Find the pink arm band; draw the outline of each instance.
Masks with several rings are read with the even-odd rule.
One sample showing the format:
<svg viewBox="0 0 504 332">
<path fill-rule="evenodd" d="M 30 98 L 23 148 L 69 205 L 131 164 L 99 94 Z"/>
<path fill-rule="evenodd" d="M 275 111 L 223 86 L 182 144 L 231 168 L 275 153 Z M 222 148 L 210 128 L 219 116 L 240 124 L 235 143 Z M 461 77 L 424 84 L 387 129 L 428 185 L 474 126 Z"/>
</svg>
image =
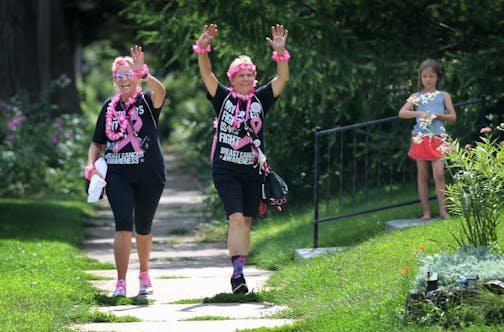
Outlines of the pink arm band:
<svg viewBox="0 0 504 332">
<path fill-rule="evenodd" d="M 202 54 L 207 53 L 211 51 L 211 46 L 210 44 L 203 48 L 200 45 L 200 41 L 198 40 L 195 45 L 192 46 L 194 52 L 198 54 Z"/>
<path fill-rule="evenodd" d="M 273 51 L 272 56 L 273 59 L 277 62 L 285 62 L 289 61 L 290 57 L 290 52 L 289 54 L 288 50 L 285 50 L 283 54 L 281 55 L 279 55 L 277 51 Z"/>
<path fill-rule="evenodd" d="M 90 180 L 91 176 L 91 174 L 96 168 L 95 164 L 94 163 L 86 166 L 84 175 L 85 179 Z"/>
<path fill-rule="evenodd" d="M 134 73 L 135 76 L 142 79 L 145 79 L 149 73 L 149 69 L 147 65 L 145 64 L 144 64 L 142 69 L 138 70 L 135 70 Z"/>
</svg>

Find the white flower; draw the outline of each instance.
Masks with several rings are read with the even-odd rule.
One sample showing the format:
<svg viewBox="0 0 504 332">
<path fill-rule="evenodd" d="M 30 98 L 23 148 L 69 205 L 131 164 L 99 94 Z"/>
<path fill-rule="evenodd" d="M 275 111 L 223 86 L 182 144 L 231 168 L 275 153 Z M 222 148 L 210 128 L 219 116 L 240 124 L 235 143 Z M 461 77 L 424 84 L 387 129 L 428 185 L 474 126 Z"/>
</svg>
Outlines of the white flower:
<svg viewBox="0 0 504 332">
<path fill-rule="evenodd" d="M 422 134 L 418 134 L 412 138 L 413 142 L 416 144 L 421 144 L 422 142 L 423 137 Z"/>
<path fill-rule="evenodd" d="M 407 100 L 407 101 L 412 103 L 417 106 L 419 105 L 419 98 L 415 96 L 410 96 Z"/>
</svg>

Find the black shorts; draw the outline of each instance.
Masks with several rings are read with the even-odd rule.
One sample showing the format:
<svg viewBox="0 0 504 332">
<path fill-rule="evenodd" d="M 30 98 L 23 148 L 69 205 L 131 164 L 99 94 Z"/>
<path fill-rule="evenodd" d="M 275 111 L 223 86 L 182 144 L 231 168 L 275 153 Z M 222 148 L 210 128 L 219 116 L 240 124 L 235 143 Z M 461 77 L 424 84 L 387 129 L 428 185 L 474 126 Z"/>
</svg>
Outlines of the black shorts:
<svg viewBox="0 0 504 332">
<path fill-rule="evenodd" d="M 137 234 L 144 235 L 150 234 L 153 220 L 160 198 L 164 188 L 164 184 L 160 183 L 147 183 L 135 182 L 131 183 L 122 177 L 115 174 L 107 174 L 106 194 L 114 215 L 115 225 L 116 231 L 133 231 L 133 224 Z"/>
<path fill-rule="evenodd" d="M 261 198 L 261 178 L 256 169 L 252 172 L 241 172 L 225 169 L 216 169 L 214 168 L 212 173 L 214 185 L 224 205 L 224 208 L 228 217 L 234 213 L 240 212 L 246 217 L 250 217 L 254 218 L 258 215 Z"/>
</svg>

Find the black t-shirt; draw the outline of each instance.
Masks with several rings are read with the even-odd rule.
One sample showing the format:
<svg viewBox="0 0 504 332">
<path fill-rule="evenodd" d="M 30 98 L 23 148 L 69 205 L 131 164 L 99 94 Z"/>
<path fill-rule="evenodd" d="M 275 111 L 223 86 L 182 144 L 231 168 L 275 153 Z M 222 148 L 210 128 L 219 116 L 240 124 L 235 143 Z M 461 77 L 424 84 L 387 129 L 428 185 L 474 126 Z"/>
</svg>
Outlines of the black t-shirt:
<svg viewBox="0 0 504 332">
<path fill-rule="evenodd" d="M 247 134 L 246 125 L 252 130 L 253 139 L 260 139 L 260 148 L 264 152 L 263 128 L 264 118 L 267 112 L 272 106 L 276 99 L 273 94 L 271 81 L 266 84 L 256 89 L 251 101 L 250 108 L 250 113 L 246 120 L 246 112 L 247 103 L 244 101 L 240 101 L 240 105 L 238 118 L 240 125 L 235 128 L 232 123 L 235 121 L 235 112 L 238 99 L 233 97 L 227 87 L 219 83 L 215 96 L 212 98 L 208 92 L 206 97 L 211 101 L 217 117 L 216 144 L 212 159 L 214 168 L 234 169 L 240 171 L 250 171 L 254 169 L 256 155 L 252 151 L 252 147 L 250 143 L 250 138 Z"/>
<path fill-rule="evenodd" d="M 161 108 L 154 108 L 151 97 L 151 91 L 141 92 L 134 105 L 135 110 L 128 122 L 127 133 L 124 138 L 114 141 L 109 138 L 105 131 L 105 118 L 111 97 L 104 103 L 98 117 L 92 139 L 93 142 L 105 145 L 105 152 L 104 157 L 108 167 L 107 174 L 116 174 L 125 178 L 132 182 L 157 183 L 166 183 L 164 163 L 157 128 Z M 124 103 L 118 102 L 116 109 L 117 112 L 123 112 Z"/>
</svg>

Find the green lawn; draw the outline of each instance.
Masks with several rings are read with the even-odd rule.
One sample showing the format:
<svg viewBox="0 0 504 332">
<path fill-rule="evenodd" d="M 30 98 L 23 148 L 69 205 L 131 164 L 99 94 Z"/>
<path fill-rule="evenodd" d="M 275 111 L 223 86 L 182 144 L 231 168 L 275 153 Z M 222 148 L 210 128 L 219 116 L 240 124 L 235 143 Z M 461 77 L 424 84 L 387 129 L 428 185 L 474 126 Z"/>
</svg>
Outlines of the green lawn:
<svg viewBox="0 0 504 332">
<path fill-rule="evenodd" d="M 88 281 L 89 276 L 82 271 L 93 268 L 100 268 L 100 264 L 94 263 L 86 258 L 79 249 L 83 235 L 83 226 L 90 211 L 90 205 L 65 201 L 46 201 L 10 200 L 0 199 L 0 250 L 1 254 L 0 275 L 0 331 L 65 331 L 71 323 L 96 320 L 97 315 L 90 312 L 90 308 L 96 301 L 97 292 Z"/>
<path fill-rule="evenodd" d="M 289 309 L 279 315 L 299 320 L 292 326 L 269 329 L 265 328 L 257 331 L 430 331 L 434 328 L 409 325 L 400 319 L 404 311 L 404 303 L 410 280 L 415 277 L 419 267 L 417 248 L 425 245 L 424 254 L 456 250 L 456 245 L 450 234 L 456 227 L 456 220 L 441 221 L 388 234 L 384 234 L 384 224 L 387 220 L 418 217 L 419 206 L 409 206 L 322 224 L 320 226 L 320 247 L 347 246 L 347 251 L 324 255 L 297 263 L 293 262 L 295 249 L 312 247 L 311 207 L 288 208 L 282 213 L 270 212 L 268 217 L 254 224 L 252 235 L 252 248 L 248 262 L 264 268 L 274 269 L 278 271 L 268 282 L 269 290 L 258 294 L 260 299 L 287 305 Z M 34 201 L 1 199 L 0 204 L 0 249 L 2 253 L 0 268 L 0 331 L 69 331 L 70 324 L 97 321 L 115 321 L 119 319 L 90 310 L 95 305 L 111 304 L 110 299 L 91 286 L 86 270 L 102 268 L 102 264 L 88 260 L 80 249 L 83 238 L 83 228 L 90 213 L 90 205 L 68 201 Z M 476 326 L 465 331 L 498 331 L 499 328 Z M 410 268 L 408 273 L 400 274 L 406 265 Z M 504 235 L 502 226 L 498 231 L 501 239 Z"/>
<path fill-rule="evenodd" d="M 408 324 L 398 318 L 404 313 L 405 296 L 408 292 L 410 280 L 414 278 L 419 268 L 417 248 L 424 245 L 423 254 L 430 255 L 441 252 L 453 252 L 458 247 L 449 232 L 456 230 L 456 220 L 439 221 L 387 234 L 384 231 L 384 222 L 395 219 L 418 217 L 419 206 L 414 205 L 346 219 L 320 225 L 321 247 L 348 246 L 346 251 L 328 254 L 293 264 L 295 248 L 312 248 L 311 211 L 282 214 L 274 213 L 256 225 L 253 234 L 250 263 L 256 262 L 260 267 L 279 269 L 267 283 L 273 289 L 263 296 L 274 302 L 287 305 L 289 309 L 284 316 L 302 319 L 291 328 L 263 329 L 259 331 L 432 331 L 432 327 L 424 328 Z M 476 326 L 465 331 L 501 331 L 504 327 L 496 328 Z M 499 236 L 503 245 L 504 227 L 500 227 Z M 406 265 L 410 270 L 406 273 L 400 274 Z"/>
</svg>

